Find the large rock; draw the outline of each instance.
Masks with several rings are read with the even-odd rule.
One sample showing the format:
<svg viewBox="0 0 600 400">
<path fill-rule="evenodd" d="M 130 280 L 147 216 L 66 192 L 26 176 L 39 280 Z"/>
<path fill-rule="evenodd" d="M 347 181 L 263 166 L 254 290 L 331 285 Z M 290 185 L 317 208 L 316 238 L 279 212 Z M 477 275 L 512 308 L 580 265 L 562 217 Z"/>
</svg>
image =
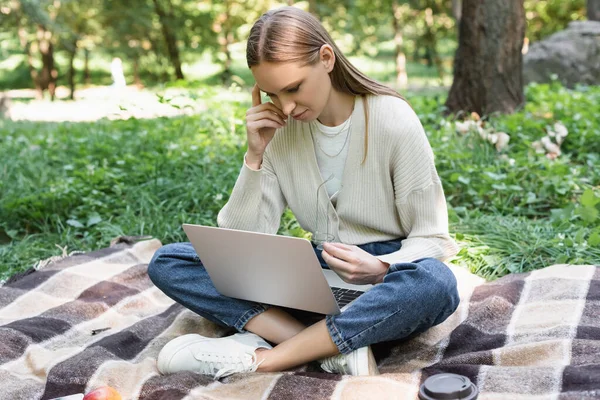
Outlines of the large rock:
<svg viewBox="0 0 600 400">
<path fill-rule="evenodd" d="M 544 40 L 532 44 L 523 60 L 523 76 L 525 83 L 534 82 L 549 82 L 552 75 L 556 75 L 560 81 L 568 87 L 572 87 L 579 83 L 591 85 L 600 85 L 600 21 L 576 21 L 570 23 L 566 30 L 556 33 Z"/>
</svg>

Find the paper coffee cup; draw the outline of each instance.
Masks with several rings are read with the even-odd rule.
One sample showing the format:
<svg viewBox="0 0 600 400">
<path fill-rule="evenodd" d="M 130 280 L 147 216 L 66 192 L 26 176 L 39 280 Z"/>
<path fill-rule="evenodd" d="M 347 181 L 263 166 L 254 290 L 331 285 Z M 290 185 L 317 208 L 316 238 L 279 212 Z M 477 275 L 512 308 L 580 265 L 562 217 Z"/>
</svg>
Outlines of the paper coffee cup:
<svg viewBox="0 0 600 400">
<path fill-rule="evenodd" d="M 449 373 L 440 373 L 427 378 L 420 388 L 419 395 L 419 399 L 424 400 L 473 400 L 477 399 L 479 393 L 476 385 L 471 382 L 469 378 L 461 375 Z"/>
</svg>

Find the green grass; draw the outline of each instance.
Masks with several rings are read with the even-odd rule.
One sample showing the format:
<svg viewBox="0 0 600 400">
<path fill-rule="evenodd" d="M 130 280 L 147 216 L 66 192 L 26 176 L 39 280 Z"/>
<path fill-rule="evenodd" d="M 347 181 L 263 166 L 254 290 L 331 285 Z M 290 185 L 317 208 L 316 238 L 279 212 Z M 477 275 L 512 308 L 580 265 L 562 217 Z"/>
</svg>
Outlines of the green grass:
<svg viewBox="0 0 600 400">
<path fill-rule="evenodd" d="M 244 115 L 251 101 L 247 88 L 224 90 L 203 87 L 188 92 L 206 103 L 211 111 L 193 116 L 147 120 L 101 121 L 93 123 L 44 123 L 0 121 L 0 273 L 0 280 L 28 268 L 38 260 L 63 253 L 58 247 L 86 251 L 108 246 L 111 239 L 119 235 L 152 235 L 165 243 L 186 240 L 180 225 L 185 222 L 215 225 L 218 211 L 226 201 L 238 174 L 245 147 Z M 438 171 L 443 182 L 450 210 L 450 229 L 463 248 L 454 261 L 489 279 L 513 272 L 529 271 L 555 263 L 600 263 L 600 162 L 599 158 L 600 126 L 595 116 L 600 115 L 600 88 L 580 88 L 574 91 L 553 85 L 531 85 L 527 90 L 528 105 L 517 114 L 490 118 L 486 126 L 511 133 L 511 145 L 501 153 L 474 133 L 457 135 L 451 119 L 443 116 L 443 96 L 411 96 L 409 100 L 420 116 L 435 152 Z M 561 156 L 554 162 L 532 150 L 531 143 L 545 135 L 546 130 L 558 119 L 570 130 Z M 279 233 L 288 235 L 307 236 L 287 210 Z"/>
<path fill-rule="evenodd" d="M 495 279 L 510 273 L 520 273 L 542 268 L 554 264 L 568 263 L 573 264 L 598 264 L 600 260 L 600 246 L 590 246 L 583 240 L 569 242 L 569 238 L 575 238 L 579 232 L 567 223 L 555 225 L 550 221 L 542 219 L 533 221 L 526 218 L 495 214 L 481 214 L 474 212 L 452 220 L 451 226 L 457 240 L 463 246 L 455 262 L 488 279 Z"/>
</svg>

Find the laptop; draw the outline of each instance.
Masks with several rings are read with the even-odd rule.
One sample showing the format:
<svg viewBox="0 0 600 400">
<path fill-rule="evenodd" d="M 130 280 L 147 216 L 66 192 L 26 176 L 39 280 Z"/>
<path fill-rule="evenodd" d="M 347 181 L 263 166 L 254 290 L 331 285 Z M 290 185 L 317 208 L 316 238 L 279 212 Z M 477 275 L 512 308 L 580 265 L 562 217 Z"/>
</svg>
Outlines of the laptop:
<svg viewBox="0 0 600 400">
<path fill-rule="evenodd" d="M 322 268 L 309 239 L 190 224 L 183 224 L 183 229 L 201 260 L 218 292 L 229 297 L 309 311 L 322 314 L 335 315 L 347 308 L 358 297 L 374 285 L 355 285 L 344 282 L 334 271 Z"/>
</svg>

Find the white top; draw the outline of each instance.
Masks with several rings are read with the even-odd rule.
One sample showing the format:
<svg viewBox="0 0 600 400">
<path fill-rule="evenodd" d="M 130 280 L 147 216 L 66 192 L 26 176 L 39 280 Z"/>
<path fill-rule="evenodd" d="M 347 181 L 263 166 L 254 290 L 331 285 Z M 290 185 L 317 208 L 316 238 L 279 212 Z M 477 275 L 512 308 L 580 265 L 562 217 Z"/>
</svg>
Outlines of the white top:
<svg viewBox="0 0 600 400">
<path fill-rule="evenodd" d="M 312 131 L 314 142 L 314 148 L 318 166 L 323 180 L 327 180 L 330 176 L 334 176 L 325 185 L 326 190 L 333 205 L 336 206 L 337 194 L 341 187 L 341 185 L 344 167 L 348 152 L 348 146 L 351 123 L 351 118 L 337 126 L 331 127 L 321 124 L 318 120 L 312 121 Z"/>
<path fill-rule="evenodd" d="M 449 237 L 447 209 L 443 189 L 435 168 L 433 153 L 418 117 L 405 101 L 394 96 L 368 95 L 364 98 L 357 95 L 354 109 L 346 162 L 342 176 L 343 190 L 339 192 L 336 208 L 326 196 L 322 196 L 317 208 L 316 190 L 323 181 L 318 164 L 313 141 L 307 123 L 290 119 L 285 127 L 279 128 L 267 147 L 260 170 L 252 170 L 244 163 L 227 204 L 219 212 L 217 222 L 220 227 L 277 234 L 285 207 L 289 207 L 304 230 L 314 233 L 318 210 L 327 210 L 329 225 L 336 241 L 352 245 L 403 238 L 401 250 L 376 257 L 387 263 L 411 262 L 420 258 L 431 257 L 443 260 L 455 255 L 458 249 L 454 241 Z M 365 148 L 365 115 L 363 106 L 368 107 L 369 125 L 367 160 L 362 164 Z"/>
</svg>

